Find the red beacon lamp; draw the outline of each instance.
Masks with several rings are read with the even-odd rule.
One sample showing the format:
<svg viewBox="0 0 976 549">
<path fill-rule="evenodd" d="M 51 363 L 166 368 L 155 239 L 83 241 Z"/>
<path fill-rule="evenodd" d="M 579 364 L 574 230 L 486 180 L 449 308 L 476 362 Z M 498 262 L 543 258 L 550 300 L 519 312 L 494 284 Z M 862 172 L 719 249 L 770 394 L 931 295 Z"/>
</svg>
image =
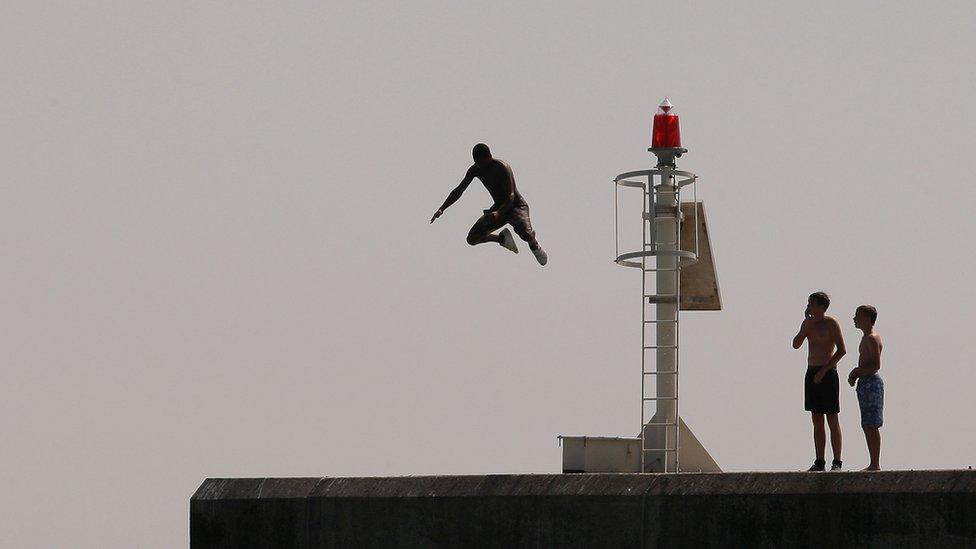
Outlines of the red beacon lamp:
<svg viewBox="0 0 976 549">
<path fill-rule="evenodd" d="M 653 118 L 652 138 L 651 146 L 648 150 L 658 157 L 658 168 L 675 168 L 675 158 L 679 157 L 688 150 L 681 147 L 681 141 L 678 115 L 673 111 L 673 107 L 666 96 Z"/>
</svg>

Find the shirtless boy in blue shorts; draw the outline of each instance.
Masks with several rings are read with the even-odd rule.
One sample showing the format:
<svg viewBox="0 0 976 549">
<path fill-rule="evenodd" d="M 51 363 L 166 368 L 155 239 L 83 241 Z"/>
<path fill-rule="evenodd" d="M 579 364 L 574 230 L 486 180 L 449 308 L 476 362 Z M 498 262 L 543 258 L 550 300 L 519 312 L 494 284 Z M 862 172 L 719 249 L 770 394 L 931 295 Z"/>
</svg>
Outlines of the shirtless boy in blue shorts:
<svg viewBox="0 0 976 549">
<path fill-rule="evenodd" d="M 883 422 L 884 383 L 878 372 L 881 367 L 881 355 L 883 344 L 880 335 L 873 329 L 878 315 L 876 308 L 870 305 L 862 305 L 857 308 L 853 320 L 856 327 L 864 333 L 859 346 L 858 366 L 851 371 L 847 381 L 852 387 L 857 383 L 856 389 L 861 415 L 861 420 L 870 456 L 870 464 L 864 471 L 880 471 L 879 461 L 881 441 L 880 428 Z"/>
</svg>

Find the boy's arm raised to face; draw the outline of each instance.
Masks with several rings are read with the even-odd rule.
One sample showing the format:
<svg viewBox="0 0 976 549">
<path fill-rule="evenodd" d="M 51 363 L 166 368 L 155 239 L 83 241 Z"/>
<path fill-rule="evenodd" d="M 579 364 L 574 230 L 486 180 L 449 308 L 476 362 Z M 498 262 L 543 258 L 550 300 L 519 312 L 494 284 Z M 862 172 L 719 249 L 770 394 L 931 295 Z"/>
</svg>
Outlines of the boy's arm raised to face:
<svg viewBox="0 0 976 549">
<path fill-rule="evenodd" d="M 810 321 L 808 316 L 802 323 L 797 334 L 793 339 L 792 344 L 793 349 L 799 349 L 802 345 L 807 335 L 808 326 L 809 326 Z"/>
</svg>

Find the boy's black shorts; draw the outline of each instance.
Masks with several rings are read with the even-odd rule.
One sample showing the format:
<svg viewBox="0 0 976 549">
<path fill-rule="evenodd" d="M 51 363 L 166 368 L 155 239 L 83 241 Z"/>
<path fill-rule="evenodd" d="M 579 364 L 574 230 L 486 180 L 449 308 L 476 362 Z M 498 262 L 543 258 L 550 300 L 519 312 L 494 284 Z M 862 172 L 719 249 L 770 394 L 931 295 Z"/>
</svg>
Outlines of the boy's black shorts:
<svg viewBox="0 0 976 549">
<path fill-rule="evenodd" d="M 839 413 L 839 378 L 835 367 L 825 374 L 820 384 L 814 383 L 814 377 L 822 366 L 809 366 L 806 372 L 804 385 L 805 401 L 805 410 L 812 412 L 827 414 Z"/>
</svg>

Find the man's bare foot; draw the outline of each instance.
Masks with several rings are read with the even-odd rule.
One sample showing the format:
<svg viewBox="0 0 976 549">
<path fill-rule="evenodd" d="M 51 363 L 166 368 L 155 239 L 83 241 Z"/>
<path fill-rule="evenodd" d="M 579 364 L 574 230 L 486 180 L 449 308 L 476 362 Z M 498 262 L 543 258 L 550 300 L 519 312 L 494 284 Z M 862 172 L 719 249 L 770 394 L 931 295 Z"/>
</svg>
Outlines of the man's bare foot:
<svg viewBox="0 0 976 549">
<path fill-rule="evenodd" d="M 879 471 L 881 470 L 880 467 L 875 467 L 869 466 L 861 470 L 866 472 L 869 471 Z"/>
</svg>

